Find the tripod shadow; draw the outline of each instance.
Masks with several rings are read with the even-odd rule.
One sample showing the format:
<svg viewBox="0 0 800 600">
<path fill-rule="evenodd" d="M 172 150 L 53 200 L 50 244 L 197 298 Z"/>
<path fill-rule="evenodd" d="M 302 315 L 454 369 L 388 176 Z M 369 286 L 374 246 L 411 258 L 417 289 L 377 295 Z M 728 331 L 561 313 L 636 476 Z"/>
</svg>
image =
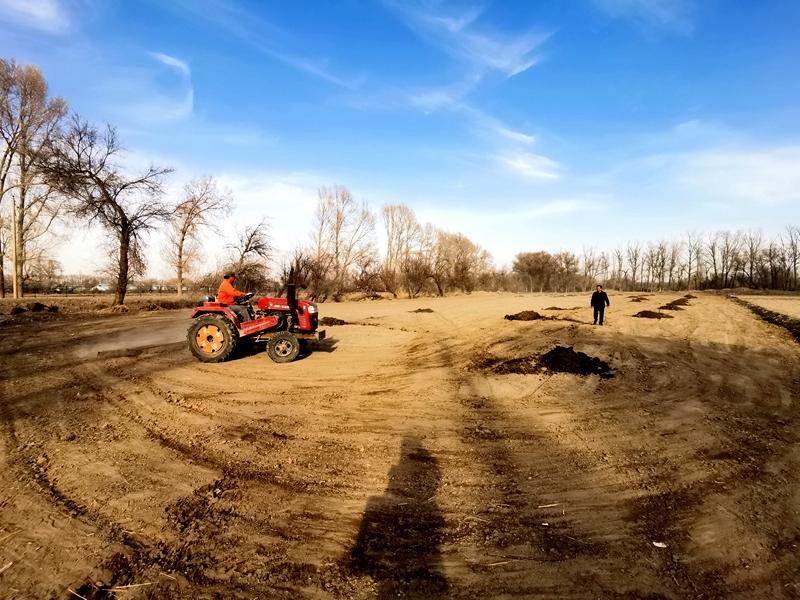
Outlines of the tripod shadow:
<svg viewBox="0 0 800 600">
<path fill-rule="evenodd" d="M 399 462 L 390 469 L 387 487 L 383 495 L 372 497 L 368 500 L 356 542 L 350 554 L 350 569 L 354 574 L 369 575 L 378 584 L 378 599 L 398 597 L 435 599 L 446 597 L 448 586 L 442 571 L 440 545 L 445 521 L 433 498 L 441 481 L 441 473 L 436 460 L 415 437 L 407 436 L 402 441 Z"/>
</svg>

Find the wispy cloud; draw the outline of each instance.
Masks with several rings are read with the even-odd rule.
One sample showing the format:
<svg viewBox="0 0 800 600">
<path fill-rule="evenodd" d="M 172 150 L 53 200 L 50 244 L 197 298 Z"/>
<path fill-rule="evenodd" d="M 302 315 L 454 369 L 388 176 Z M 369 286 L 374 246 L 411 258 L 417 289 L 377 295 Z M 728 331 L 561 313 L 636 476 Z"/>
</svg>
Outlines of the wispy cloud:
<svg viewBox="0 0 800 600">
<path fill-rule="evenodd" d="M 504 153 L 497 156 L 497 159 L 502 165 L 515 172 L 529 178 L 543 180 L 552 180 L 560 178 L 561 165 L 553 160 L 541 155 L 522 151 L 514 153 Z"/>
<path fill-rule="evenodd" d="M 655 28 L 686 36 L 693 34 L 695 23 L 695 7 L 694 0 L 594 0 L 596 6 L 613 17 L 625 19 L 635 24 L 649 28 Z"/>
<path fill-rule="evenodd" d="M 51 33 L 66 33 L 70 28 L 70 20 L 68 12 L 59 0 L 0 0 L 0 20 L 29 27 L 34 29 Z"/>
<path fill-rule="evenodd" d="M 347 77 L 334 73 L 329 63 L 329 59 L 324 57 L 312 57 L 295 49 L 298 43 L 296 34 L 284 30 L 265 20 L 253 11 L 248 10 L 240 4 L 232 0 L 213 3 L 190 0 L 179 0 L 174 4 L 184 12 L 207 22 L 218 29 L 246 44 L 261 53 L 294 68 L 317 77 L 332 84 L 348 89 L 356 89 L 364 83 L 364 76 Z"/>
<path fill-rule="evenodd" d="M 412 107 L 420 109 L 429 114 L 441 109 L 452 109 L 464 106 L 463 100 L 475 87 L 481 80 L 481 75 L 474 74 L 461 81 L 451 84 L 423 90 L 416 90 L 406 94 L 406 99 Z"/>
<path fill-rule="evenodd" d="M 191 71 L 188 63 L 181 59 L 159 52 L 150 52 L 150 56 L 163 65 L 177 73 L 185 86 L 185 90 L 182 97 L 176 102 L 173 100 L 169 100 L 165 103 L 161 102 L 161 112 L 162 116 L 168 119 L 180 119 L 188 117 L 192 114 L 194 106 L 194 89 L 191 78 Z"/>
<path fill-rule="evenodd" d="M 149 52 L 150 56 L 165 65 L 173 69 L 187 79 L 191 77 L 191 71 L 189 65 L 184 61 L 175 57 L 159 52 Z"/>
<path fill-rule="evenodd" d="M 800 145 L 767 148 L 733 149 L 711 149 L 665 158 L 668 170 L 672 172 L 678 185 L 699 197 L 725 203 L 733 202 L 767 206 L 788 205 L 800 205 Z"/>
<path fill-rule="evenodd" d="M 479 7 L 470 7 L 457 12 L 447 12 L 439 6 L 424 2 L 385 0 L 385 4 L 400 15 L 409 28 L 422 38 L 441 48 L 455 58 L 466 61 L 480 70 L 494 70 L 511 77 L 529 69 L 539 61 L 537 51 L 550 34 L 533 31 L 515 34 L 478 30 L 476 23 L 482 11 Z"/>
</svg>

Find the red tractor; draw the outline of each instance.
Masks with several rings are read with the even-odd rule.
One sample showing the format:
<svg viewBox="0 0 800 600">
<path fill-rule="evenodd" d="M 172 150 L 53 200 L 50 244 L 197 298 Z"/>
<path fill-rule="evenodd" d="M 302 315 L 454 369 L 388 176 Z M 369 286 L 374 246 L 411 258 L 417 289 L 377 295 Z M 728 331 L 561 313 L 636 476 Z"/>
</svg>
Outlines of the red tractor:
<svg viewBox="0 0 800 600">
<path fill-rule="evenodd" d="M 250 302 L 252 293 L 240 299 L 237 303 L 245 307 L 250 316 L 249 320 L 243 320 L 226 304 L 219 303 L 210 298 L 194 308 L 191 317 L 193 321 L 187 332 L 189 348 L 196 358 L 204 362 L 221 362 L 231 357 L 243 341 L 254 343 L 266 342 L 268 356 L 276 363 L 284 363 L 294 361 L 301 352 L 301 344 L 311 341 L 319 341 L 325 338 L 325 331 L 318 331 L 318 312 L 316 303 L 296 299 L 296 286 L 289 283 L 287 299 L 266 297 L 259 298 L 254 308 Z"/>
</svg>

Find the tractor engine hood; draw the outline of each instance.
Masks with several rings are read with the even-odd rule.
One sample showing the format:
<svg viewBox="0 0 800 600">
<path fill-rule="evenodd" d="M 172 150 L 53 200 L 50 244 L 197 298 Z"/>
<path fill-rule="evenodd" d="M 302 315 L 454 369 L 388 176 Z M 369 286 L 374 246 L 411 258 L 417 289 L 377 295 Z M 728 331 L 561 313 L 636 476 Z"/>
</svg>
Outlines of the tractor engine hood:
<svg viewBox="0 0 800 600">
<path fill-rule="evenodd" d="M 257 303 L 259 310 L 272 310 L 289 312 L 290 308 L 287 298 L 260 297 Z M 312 314 L 317 313 L 317 305 L 313 302 L 305 300 L 298 300 L 297 303 L 299 309 L 303 312 L 308 312 Z"/>
</svg>

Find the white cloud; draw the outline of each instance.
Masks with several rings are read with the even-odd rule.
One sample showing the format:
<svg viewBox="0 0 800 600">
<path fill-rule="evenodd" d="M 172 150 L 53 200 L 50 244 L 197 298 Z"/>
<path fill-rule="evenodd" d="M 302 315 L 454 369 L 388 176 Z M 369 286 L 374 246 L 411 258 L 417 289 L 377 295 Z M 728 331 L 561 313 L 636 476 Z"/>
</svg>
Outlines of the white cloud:
<svg viewBox="0 0 800 600">
<path fill-rule="evenodd" d="M 560 176 L 559 172 L 561 167 L 558 163 L 544 156 L 523 151 L 511 154 L 501 154 L 496 158 L 500 163 L 511 170 L 528 178 L 550 180 L 558 179 Z"/>
<path fill-rule="evenodd" d="M 150 52 L 149 54 L 155 59 L 165 65 L 172 68 L 181 75 L 187 79 L 191 77 L 191 71 L 188 63 L 178 58 L 159 52 Z"/>
<path fill-rule="evenodd" d="M 59 0 L 0 0 L 0 20 L 8 21 L 35 29 L 52 33 L 64 33 L 70 29 L 70 19 L 67 12 Z"/>
<path fill-rule="evenodd" d="M 456 58 L 463 60 L 482 70 L 496 70 L 510 77 L 526 71 L 537 63 L 539 58 L 536 52 L 549 35 L 531 31 L 520 34 L 512 34 L 496 32 L 476 31 L 475 22 L 482 12 L 479 8 L 471 7 L 457 14 L 443 12 L 437 6 L 435 9 L 426 3 L 385 0 L 386 4 L 402 16 L 407 25 L 418 35 L 434 44 Z"/>
<path fill-rule="evenodd" d="M 512 141 L 528 145 L 531 145 L 535 143 L 535 137 L 531 135 L 510 129 L 504 126 L 498 126 L 495 130 L 497 134 L 506 138 Z"/>
<path fill-rule="evenodd" d="M 800 204 L 800 145 L 755 149 L 717 149 L 694 152 L 667 158 L 668 170 L 673 172 L 677 184 L 698 197 L 725 203 L 736 202 L 767 206 Z"/>
<path fill-rule="evenodd" d="M 695 7 L 694 0 L 594 0 L 596 5 L 605 12 L 615 18 L 622 18 L 647 28 L 654 28 L 688 36 L 693 33 L 695 25 Z"/>
<path fill-rule="evenodd" d="M 276 248 L 282 255 L 291 253 L 294 248 L 308 243 L 317 196 L 317 189 L 326 182 L 319 177 L 309 173 L 280 173 L 262 172 L 240 173 L 228 172 L 220 174 L 217 178 L 220 185 L 232 192 L 235 205 L 235 217 L 232 224 L 234 229 L 242 228 L 266 218 L 270 224 L 270 233 Z"/>
</svg>

